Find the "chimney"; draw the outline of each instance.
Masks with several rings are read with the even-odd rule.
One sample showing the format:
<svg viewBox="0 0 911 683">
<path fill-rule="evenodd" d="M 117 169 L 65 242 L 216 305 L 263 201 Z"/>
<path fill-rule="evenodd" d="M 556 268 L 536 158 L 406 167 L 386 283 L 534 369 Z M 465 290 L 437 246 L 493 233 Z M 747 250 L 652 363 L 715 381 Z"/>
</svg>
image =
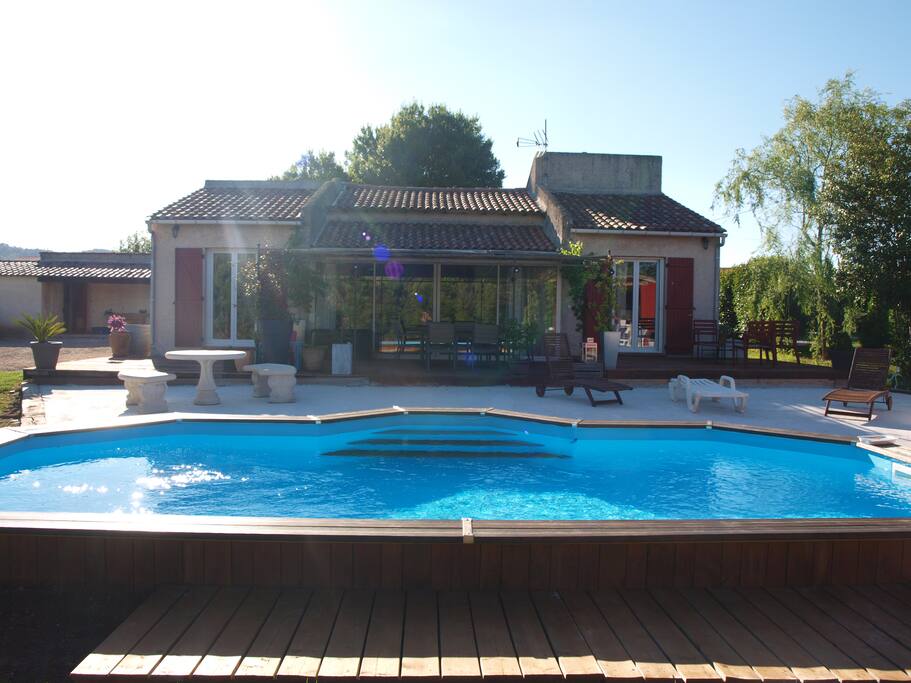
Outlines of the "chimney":
<svg viewBox="0 0 911 683">
<path fill-rule="evenodd" d="M 529 177 L 528 186 L 534 192 L 539 186 L 548 190 L 584 193 L 640 194 L 660 194 L 661 190 L 662 157 L 651 155 L 634 155 L 544 152 L 534 159 Z"/>
</svg>

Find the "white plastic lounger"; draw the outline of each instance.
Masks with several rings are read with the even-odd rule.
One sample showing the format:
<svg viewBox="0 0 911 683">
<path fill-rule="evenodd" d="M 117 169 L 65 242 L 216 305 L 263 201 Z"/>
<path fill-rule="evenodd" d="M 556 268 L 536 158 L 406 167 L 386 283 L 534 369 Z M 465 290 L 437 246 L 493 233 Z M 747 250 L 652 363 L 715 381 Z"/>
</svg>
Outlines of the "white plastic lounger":
<svg viewBox="0 0 911 683">
<path fill-rule="evenodd" d="M 735 411 L 739 413 L 745 412 L 747 406 L 748 394 L 736 390 L 735 381 L 731 376 L 721 376 L 718 383 L 708 379 L 692 379 L 684 375 L 679 376 L 670 380 L 668 386 L 671 399 L 675 401 L 685 398 L 690 411 L 694 413 L 699 411 L 700 401 L 704 398 L 709 398 L 716 402 L 722 399 L 732 399 Z"/>
</svg>

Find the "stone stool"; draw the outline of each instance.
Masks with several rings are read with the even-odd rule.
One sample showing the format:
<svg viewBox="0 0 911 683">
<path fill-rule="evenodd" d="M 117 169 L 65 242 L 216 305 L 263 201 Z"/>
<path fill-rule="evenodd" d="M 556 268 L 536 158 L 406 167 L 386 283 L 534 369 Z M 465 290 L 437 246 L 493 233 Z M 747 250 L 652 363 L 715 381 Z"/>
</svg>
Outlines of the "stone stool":
<svg viewBox="0 0 911 683">
<path fill-rule="evenodd" d="M 125 370 L 118 373 L 118 379 L 122 380 L 127 391 L 126 406 L 138 406 L 139 412 L 145 414 L 167 412 L 169 408 L 165 398 L 167 382 L 176 379 L 176 375 L 155 370 Z"/>
<path fill-rule="evenodd" d="M 294 390 L 296 383 L 296 368 L 292 365 L 268 363 L 246 365 L 243 370 L 251 372 L 251 379 L 253 386 L 253 397 L 269 397 L 269 403 L 290 403 L 295 401 Z"/>
</svg>

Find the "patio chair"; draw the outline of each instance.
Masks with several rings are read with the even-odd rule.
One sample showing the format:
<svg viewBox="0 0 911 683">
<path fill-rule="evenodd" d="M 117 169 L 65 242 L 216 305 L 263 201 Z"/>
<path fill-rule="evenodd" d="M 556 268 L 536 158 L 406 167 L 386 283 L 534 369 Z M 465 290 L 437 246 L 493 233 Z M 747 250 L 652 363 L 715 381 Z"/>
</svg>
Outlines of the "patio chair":
<svg viewBox="0 0 911 683">
<path fill-rule="evenodd" d="M 424 355 L 424 347 L 426 332 L 426 327 L 421 325 L 411 326 L 405 324 L 404 320 L 399 319 L 398 324 L 398 328 L 399 344 L 396 357 L 400 358 L 402 353 L 408 351 L 409 345 L 417 345 L 422 359 Z"/>
<path fill-rule="evenodd" d="M 760 365 L 763 361 L 763 354 L 766 360 L 771 360 L 773 365 L 777 364 L 777 355 L 775 341 L 775 327 L 773 321 L 748 321 L 744 333 L 739 337 L 731 337 L 732 362 L 736 362 L 738 352 L 743 353 L 744 364 L 746 364 L 750 348 L 758 349 Z"/>
<path fill-rule="evenodd" d="M 829 392 L 821 399 L 826 401 L 825 416 L 832 414 L 866 417 L 869 421 L 872 417 L 874 402 L 884 402 L 890 412 L 892 408 L 892 397 L 887 384 L 890 367 L 891 353 L 890 349 L 877 349 L 859 348 L 855 350 L 846 386 Z M 831 409 L 831 402 L 841 402 L 845 409 L 850 403 L 867 404 L 867 413 L 857 410 Z"/>
<path fill-rule="evenodd" d="M 709 349 L 713 350 L 716 358 L 720 358 L 723 343 L 720 337 L 718 322 L 712 319 L 693 319 L 693 347 L 696 352 L 696 356 L 701 358 L 703 349 Z"/>
<path fill-rule="evenodd" d="M 488 359 L 493 358 L 495 362 L 499 362 L 501 350 L 500 342 L 499 329 L 497 325 L 493 324 L 489 324 L 475 323 L 473 331 L 470 349 L 472 354 L 480 358 L 486 356 Z"/>
<path fill-rule="evenodd" d="M 788 349 L 794 353 L 797 364 L 800 364 L 798 344 L 798 339 L 800 331 L 799 321 L 795 320 L 778 320 L 773 322 L 774 326 L 774 341 L 777 348 Z"/>
<path fill-rule="evenodd" d="M 427 336 L 425 344 L 426 351 L 425 356 L 426 366 L 429 371 L 433 353 L 435 350 L 448 355 L 454 368 L 458 351 L 456 342 L 455 325 L 449 322 L 429 322 L 427 328 Z"/>
<path fill-rule="evenodd" d="M 614 403 L 623 404 L 620 392 L 633 389 L 627 385 L 611 381 L 603 377 L 577 377 L 573 358 L 569 352 L 569 344 L 566 335 L 561 333 L 545 333 L 542 342 L 546 365 L 546 375 L 538 380 L 536 391 L 537 397 L 544 397 L 546 391 L 554 389 L 562 389 L 567 396 L 571 396 L 576 388 L 583 389 L 592 407 L 604 404 Z M 613 393 L 614 398 L 596 400 L 592 394 L 593 390 L 604 393 Z"/>
</svg>

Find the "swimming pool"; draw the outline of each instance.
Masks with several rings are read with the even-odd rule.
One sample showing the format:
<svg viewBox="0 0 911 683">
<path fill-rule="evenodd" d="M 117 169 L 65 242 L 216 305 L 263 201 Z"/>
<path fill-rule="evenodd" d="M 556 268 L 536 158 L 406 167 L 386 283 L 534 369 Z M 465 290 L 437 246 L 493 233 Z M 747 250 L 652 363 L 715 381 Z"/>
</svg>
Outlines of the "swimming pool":
<svg viewBox="0 0 911 683">
<path fill-rule="evenodd" d="M 31 437 L 0 447 L 0 507 L 1 511 L 131 513 L 317 518 L 587 520 L 911 517 L 911 482 L 897 463 L 852 445 L 714 429 L 655 427 L 581 428 L 486 416 L 401 415 L 332 423 L 188 421 Z"/>
</svg>

